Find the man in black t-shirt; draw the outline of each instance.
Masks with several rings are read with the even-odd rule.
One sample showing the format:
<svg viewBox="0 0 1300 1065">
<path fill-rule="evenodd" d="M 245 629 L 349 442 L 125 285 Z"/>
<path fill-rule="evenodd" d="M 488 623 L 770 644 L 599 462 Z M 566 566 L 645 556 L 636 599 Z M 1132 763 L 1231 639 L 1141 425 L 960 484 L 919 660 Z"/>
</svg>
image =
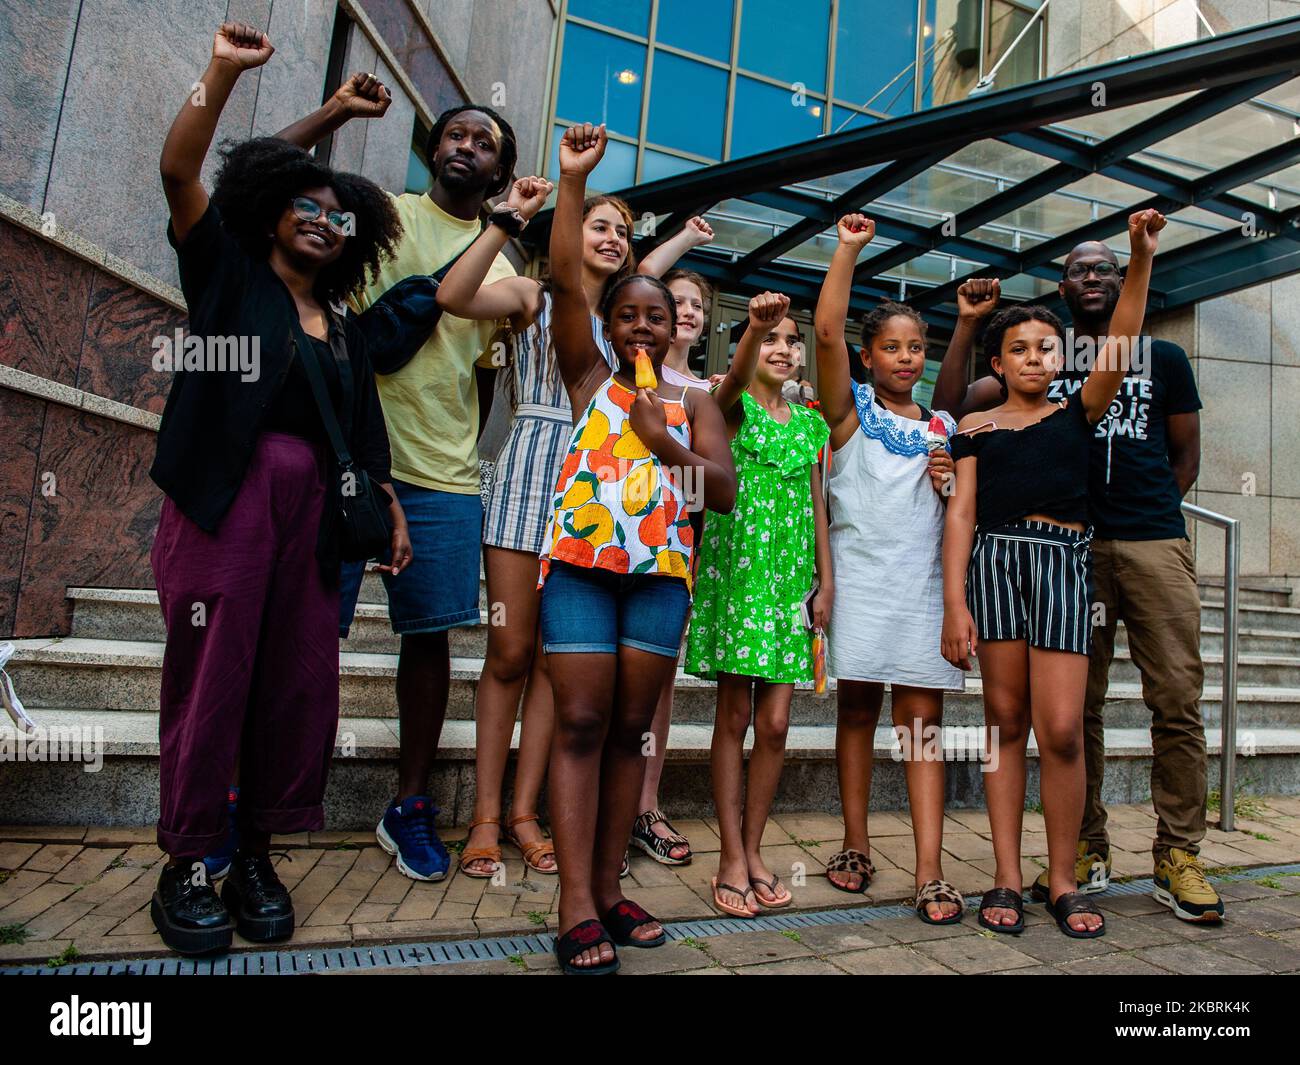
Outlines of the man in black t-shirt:
<svg viewBox="0 0 1300 1065">
<path fill-rule="evenodd" d="M 1207 755 L 1199 703 L 1204 676 L 1200 653 L 1200 608 L 1194 561 L 1180 505 L 1199 472 L 1201 403 L 1187 355 L 1178 345 L 1144 336 L 1132 347 L 1130 370 L 1106 417 L 1096 426 L 1089 466 L 1089 511 L 1093 528 L 1093 641 L 1084 719 L 1088 796 L 1080 833 L 1076 877 L 1083 892 L 1107 888 L 1111 862 L 1102 794 L 1105 760 L 1103 712 L 1118 620 L 1124 620 L 1131 658 L 1141 674 L 1143 698 L 1152 715 L 1152 797 L 1157 816 L 1157 834 L 1153 845 L 1155 897 L 1185 921 L 1221 921 L 1224 905 L 1206 879 L 1197 855 L 1206 826 Z M 1085 242 L 1068 254 L 1059 290 L 1074 321 L 1063 367 L 1048 387 L 1051 399 L 1061 401 L 1080 389 L 1107 334 L 1122 283 L 1115 254 L 1102 242 Z M 971 281 L 959 291 L 959 321 L 935 390 L 934 406 L 957 416 L 997 405 L 1002 399 L 999 383 L 989 376 L 964 387 L 969 354 L 979 322 L 997 303 L 997 281 Z"/>
</svg>

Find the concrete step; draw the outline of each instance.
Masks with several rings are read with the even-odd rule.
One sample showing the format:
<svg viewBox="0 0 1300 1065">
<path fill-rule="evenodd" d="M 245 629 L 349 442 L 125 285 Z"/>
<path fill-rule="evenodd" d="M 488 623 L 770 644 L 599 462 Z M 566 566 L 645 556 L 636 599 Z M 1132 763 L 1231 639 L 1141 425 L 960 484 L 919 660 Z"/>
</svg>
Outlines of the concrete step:
<svg viewBox="0 0 1300 1065">
<path fill-rule="evenodd" d="M 68 588 L 67 596 L 74 604 L 71 633 L 74 638 L 144 642 L 161 642 L 165 640 L 165 630 L 156 592 L 151 589 Z M 340 640 L 340 651 L 384 653 L 396 654 L 400 646 L 400 638 L 392 632 L 386 602 L 358 602 L 348 640 Z M 448 633 L 453 657 L 483 657 L 486 647 L 487 609 L 481 609 L 479 627 L 457 627 Z"/>
<path fill-rule="evenodd" d="M 1288 578 L 1276 577 L 1243 577 L 1238 580 L 1238 601 L 1240 606 L 1290 606 L 1292 602 L 1292 583 Z M 1197 579 L 1202 602 L 1222 603 L 1224 596 L 1224 581 L 1222 577 L 1203 576 Z"/>
<path fill-rule="evenodd" d="M 155 591 L 147 588 L 68 588 L 68 598 L 73 600 L 72 636 L 109 640 L 160 641 L 165 637 Z M 1243 606 L 1239 615 L 1239 654 L 1291 656 L 1300 662 L 1300 607 L 1266 606 Z M 391 628 L 382 581 L 377 573 L 366 573 L 350 634 L 346 641 L 339 641 L 339 650 L 373 654 L 397 654 L 400 642 Z M 480 582 L 480 625 L 450 629 L 451 654 L 461 658 L 482 658 L 487 649 L 487 592 Z M 1205 601 L 1201 605 L 1201 649 L 1205 655 L 1223 654 L 1223 606 Z M 1121 623 L 1115 636 L 1116 650 L 1127 650 L 1127 633 Z M 1112 677 L 1116 680 L 1136 679 L 1132 673 Z"/>
<path fill-rule="evenodd" d="M 67 595 L 74 603 L 72 638 L 161 642 L 165 635 L 155 591 L 144 589 L 110 589 L 70 588 Z M 1251 615 L 1264 612 L 1283 627 L 1239 628 L 1239 684 L 1300 687 L 1300 622 L 1294 631 L 1285 627 L 1292 615 L 1282 607 L 1252 609 Z M 341 653 L 396 654 L 401 641 L 392 633 L 385 604 L 364 601 L 358 604 L 349 639 L 340 642 Z M 486 652 L 488 613 L 483 609 L 480 626 L 455 628 L 448 633 L 453 657 L 482 658 Z M 1208 685 L 1221 682 L 1223 626 L 1205 621 L 1202 630 L 1202 648 Z M 1116 654 L 1111 673 L 1112 682 L 1136 683 L 1140 677 L 1128 654 L 1127 632 L 1122 624 L 1117 629 Z"/>
<path fill-rule="evenodd" d="M 40 712 L 44 753 L 34 759 L 7 723 L 0 726 L 0 748 L 7 752 L 6 772 L 0 775 L 0 820 L 8 824 L 69 824 L 120 825 L 149 823 L 157 818 L 157 715 L 139 712 L 47 709 Z M 398 741 L 393 721 L 347 715 L 341 719 L 326 803 L 326 825 L 336 830 L 370 830 L 392 793 Z M 833 726 L 791 726 L 776 810 L 838 810 Z M 711 736 L 708 727 L 693 724 L 672 729 L 662 791 L 675 817 L 712 816 L 708 755 Z M 1281 794 L 1300 793 L 1300 728 L 1260 730 L 1240 739 L 1238 759 L 1243 790 Z M 455 721 L 445 727 L 431 795 L 447 823 L 464 823 L 474 801 L 473 722 Z M 1110 804 L 1149 799 L 1150 737 L 1144 729 L 1107 728 L 1104 800 Z M 947 804 L 957 808 L 983 805 L 981 730 L 952 728 L 942 737 L 947 771 Z M 883 727 L 876 733 L 872 809 L 900 809 L 906 806 L 905 784 L 893 732 Z M 1030 737 L 1027 804 L 1039 801 L 1037 750 Z M 1220 736 L 1207 729 L 1211 780 L 1217 780 Z"/>
<path fill-rule="evenodd" d="M 1238 617 L 1239 630 L 1256 630 L 1300 632 L 1300 608 L 1277 606 L 1239 606 Z M 1222 629 L 1224 622 L 1224 610 L 1223 605 L 1202 601 L 1201 616 L 1202 625 Z"/>
<path fill-rule="evenodd" d="M 16 641 L 16 652 L 8 667 L 23 702 L 31 708 L 80 708 L 104 710 L 157 712 L 163 649 L 162 642 L 71 638 Z M 347 652 L 340 654 L 340 703 L 344 714 L 378 718 L 396 718 L 394 686 L 397 662 L 394 655 Z M 1300 686 L 1257 686 L 1244 680 L 1239 686 L 1239 723 L 1244 729 L 1300 725 Z M 678 672 L 672 717 L 676 723 L 709 725 L 715 716 L 716 686 Z M 1148 727 L 1150 720 L 1138 682 L 1111 681 L 1106 710 L 1107 723 L 1117 727 Z M 471 720 L 482 659 L 453 657 L 448 717 L 453 720 Z M 806 686 L 797 688 L 792 707 L 792 722 L 802 725 L 833 725 L 836 715 L 833 682 L 831 692 L 819 698 Z M 974 725 L 983 721 L 980 678 L 968 678 L 966 692 L 945 697 L 945 722 L 956 725 Z M 1219 723 L 1221 692 L 1218 680 L 1206 682 L 1202 705 L 1205 722 L 1211 726 Z"/>
<path fill-rule="evenodd" d="M 1287 656 L 1300 660 L 1300 631 L 1290 631 L 1283 629 L 1254 629 L 1238 628 L 1238 653 L 1242 654 Z M 1223 627 L 1203 624 L 1201 628 L 1201 646 L 1203 654 L 1222 654 L 1224 638 Z M 1127 650 L 1129 645 L 1127 631 L 1121 623 L 1117 628 L 1115 646 L 1117 650 L 1122 649 Z"/>
</svg>

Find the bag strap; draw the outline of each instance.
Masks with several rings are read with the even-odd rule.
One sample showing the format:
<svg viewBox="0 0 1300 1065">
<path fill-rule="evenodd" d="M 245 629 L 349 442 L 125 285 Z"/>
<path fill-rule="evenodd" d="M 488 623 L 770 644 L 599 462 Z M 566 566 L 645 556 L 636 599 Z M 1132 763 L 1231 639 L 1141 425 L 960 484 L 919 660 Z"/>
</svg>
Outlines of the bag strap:
<svg viewBox="0 0 1300 1065">
<path fill-rule="evenodd" d="M 429 275 L 435 282 L 440 284 L 444 279 L 446 275 L 463 255 L 467 253 L 477 240 L 482 234 L 485 228 L 480 221 L 480 226 L 479 233 L 462 249 L 436 271 Z"/>
<path fill-rule="evenodd" d="M 302 328 L 296 314 L 292 322 L 292 342 L 304 369 L 325 429 L 341 469 L 345 470 L 353 466 L 353 462 L 326 387 L 314 347 Z M 346 402 L 351 391 L 350 384 L 351 379 L 350 370 L 344 377 L 344 370 L 347 363 L 346 355 L 340 360 L 341 339 L 337 334 L 333 317 L 327 313 L 330 321 L 330 343 L 331 353 L 340 372 L 343 397 Z"/>
</svg>

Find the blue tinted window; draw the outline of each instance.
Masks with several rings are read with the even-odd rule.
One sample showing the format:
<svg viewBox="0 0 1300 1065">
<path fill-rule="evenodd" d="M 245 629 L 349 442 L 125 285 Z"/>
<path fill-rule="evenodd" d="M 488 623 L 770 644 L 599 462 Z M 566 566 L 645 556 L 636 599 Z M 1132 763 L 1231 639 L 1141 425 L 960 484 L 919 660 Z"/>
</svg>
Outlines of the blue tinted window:
<svg viewBox="0 0 1300 1065">
<path fill-rule="evenodd" d="M 646 48 L 640 45 L 578 25 L 570 24 L 566 27 L 556 115 L 567 120 L 607 124 L 609 129 L 633 137 L 639 136 Z"/>
<path fill-rule="evenodd" d="M 734 158 L 814 138 L 821 134 L 823 102 L 809 97 L 802 106 L 795 105 L 790 91 L 740 76 L 737 80 L 730 156 Z"/>
<path fill-rule="evenodd" d="M 730 63 L 733 22 L 733 0 L 660 0 L 656 28 L 656 38 L 659 42 L 724 62 Z"/>
<path fill-rule="evenodd" d="M 739 64 L 742 68 L 790 83 L 802 82 L 809 91 L 824 92 L 829 26 L 829 0 L 806 0 L 796 5 L 784 0 L 744 0 L 740 37 Z"/>
<path fill-rule="evenodd" d="M 725 71 L 656 49 L 650 106 L 647 127 L 647 140 L 656 144 L 714 158 L 721 158 L 728 75 Z"/>
<path fill-rule="evenodd" d="M 650 0 L 569 0 L 568 9 L 569 14 L 643 36 L 648 34 Z M 573 27 L 567 27 L 566 33 Z"/>
<path fill-rule="evenodd" d="M 831 133 L 863 128 L 877 120 L 850 109 L 838 107 L 833 107 Z"/>
<path fill-rule="evenodd" d="M 643 156 L 641 181 L 648 182 L 668 177 L 694 169 L 702 165 L 693 161 L 650 150 L 646 150 Z"/>
<path fill-rule="evenodd" d="M 636 146 L 610 139 L 603 158 L 588 178 L 588 193 L 597 191 L 606 192 L 625 188 L 635 184 Z M 559 181 L 558 157 L 560 140 L 567 126 L 557 124 L 553 129 L 550 157 L 546 176 L 553 181 Z"/>
<path fill-rule="evenodd" d="M 910 71 L 884 91 L 879 91 L 916 59 L 916 6 L 912 3 L 900 3 L 896 0 L 843 0 L 838 9 L 835 68 L 835 95 L 860 107 L 879 92 L 871 107 L 892 114 L 911 113 L 913 100 L 914 74 Z"/>
</svg>

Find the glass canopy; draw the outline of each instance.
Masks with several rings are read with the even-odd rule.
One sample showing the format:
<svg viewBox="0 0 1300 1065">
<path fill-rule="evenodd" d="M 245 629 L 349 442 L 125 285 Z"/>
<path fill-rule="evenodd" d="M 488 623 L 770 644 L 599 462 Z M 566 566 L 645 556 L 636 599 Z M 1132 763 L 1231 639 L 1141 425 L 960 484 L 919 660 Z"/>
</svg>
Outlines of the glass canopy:
<svg viewBox="0 0 1300 1065">
<path fill-rule="evenodd" d="M 1151 285 L 1152 308 L 1173 308 L 1300 270 L 1300 16 L 965 99 L 619 190 L 638 216 L 655 213 L 660 221 L 647 244 L 663 240 L 696 212 L 709 217 L 717 238 L 682 261 L 736 294 L 780 287 L 800 299 L 814 298 L 835 243 L 835 218 L 860 209 L 877 221 L 877 237 L 859 258 L 852 301 L 859 311 L 886 297 L 909 299 L 942 331 L 955 322 L 955 289 L 970 276 L 1000 276 L 1007 298 L 1054 301 L 1065 254 L 1082 239 L 1109 240 L 1124 263 L 1127 215 L 1154 206 L 1170 217 Z M 528 232 L 534 241 L 546 231 L 545 215 Z"/>
</svg>

